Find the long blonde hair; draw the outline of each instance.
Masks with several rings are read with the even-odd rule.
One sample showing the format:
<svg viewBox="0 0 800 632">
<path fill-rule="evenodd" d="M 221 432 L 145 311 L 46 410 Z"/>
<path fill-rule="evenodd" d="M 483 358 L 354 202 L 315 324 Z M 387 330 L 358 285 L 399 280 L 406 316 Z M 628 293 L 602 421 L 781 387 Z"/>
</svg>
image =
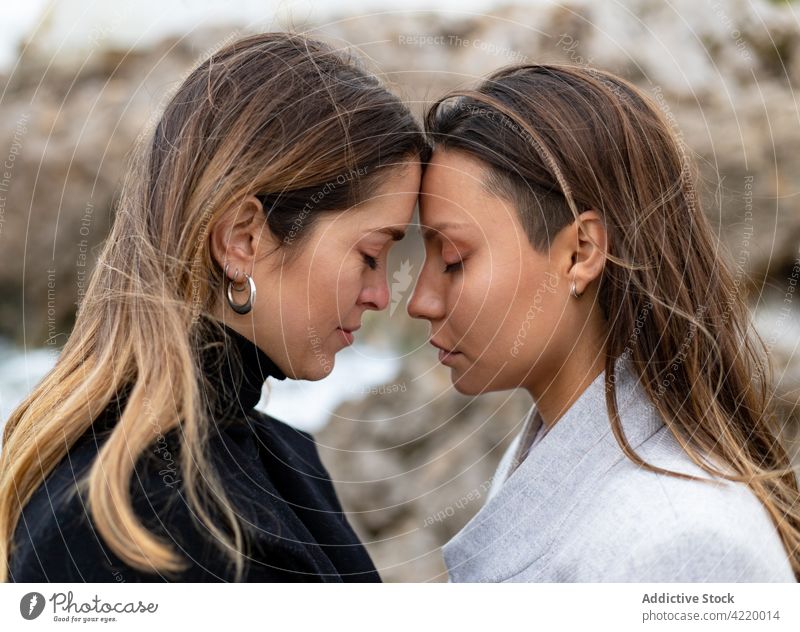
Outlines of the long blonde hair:
<svg viewBox="0 0 800 632">
<path fill-rule="evenodd" d="M 669 118 L 643 91 L 613 74 L 588 67 L 551 64 L 506 67 L 492 74 L 475 89 L 448 93 L 428 110 L 425 126 L 434 145 L 466 152 L 488 165 L 487 189 L 515 203 L 533 248 L 547 252 L 551 237 L 589 207 L 601 212 L 608 232 L 607 262 L 599 286 L 599 305 L 609 323 L 605 361 L 606 399 L 613 433 L 628 459 L 651 471 L 683 478 L 693 477 L 647 464 L 629 445 L 621 428 L 614 386 L 616 358 L 627 356 L 653 404 L 691 459 L 711 475 L 747 484 L 763 504 L 777 528 L 796 576 L 800 577 L 800 493 L 772 403 L 772 375 L 766 346 L 753 329 L 747 305 L 738 292 L 739 284 L 715 239 L 696 192 L 696 168 Z M 719 468 L 712 467 L 705 459 L 709 455 Z"/>
<path fill-rule="evenodd" d="M 244 571 L 245 534 L 205 451 L 211 423 L 203 389 L 198 343 L 203 337 L 202 328 L 222 292 L 223 273 L 210 254 L 208 236 L 220 216 L 250 194 L 257 194 L 265 206 L 265 222 L 287 250 L 297 248 L 320 213 L 346 211 L 379 187 L 382 171 L 425 152 L 426 145 L 417 123 L 403 104 L 353 58 L 321 42 L 294 34 L 269 33 L 249 36 L 230 43 L 193 70 L 173 96 L 152 133 L 142 138 L 125 180 L 113 224 L 77 314 L 75 326 L 54 367 L 12 414 L 5 427 L 0 475 L 0 578 L 7 582 L 14 534 L 22 510 L 36 489 L 119 393 L 127 392 L 125 409 L 81 484 L 96 529 L 115 554 L 128 565 L 144 572 L 176 574 L 188 566 L 171 545 L 146 529 L 133 511 L 130 484 L 136 461 L 160 435 L 181 426 L 180 474 L 188 502 L 224 553 L 234 561 L 238 580 Z M 217 507 L 229 529 L 221 528 L 210 514 Z"/>
</svg>

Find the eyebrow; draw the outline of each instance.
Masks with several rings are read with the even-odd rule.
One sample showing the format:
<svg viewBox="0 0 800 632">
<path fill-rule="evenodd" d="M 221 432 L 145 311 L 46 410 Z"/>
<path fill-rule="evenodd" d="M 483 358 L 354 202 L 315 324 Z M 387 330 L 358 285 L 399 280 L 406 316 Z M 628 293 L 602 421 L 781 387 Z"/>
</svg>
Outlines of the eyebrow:
<svg viewBox="0 0 800 632">
<path fill-rule="evenodd" d="M 468 225 L 466 224 L 454 222 L 444 222 L 434 225 L 423 225 L 421 228 L 423 239 L 427 240 L 431 240 L 437 237 L 438 235 L 446 230 L 460 230 L 468 227 Z"/>
<path fill-rule="evenodd" d="M 399 241 L 403 239 L 406 235 L 405 231 L 396 228 L 390 227 L 381 228 L 372 230 L 368 230 L 365 234 L 378 233 L 389 235 L 393 241 Z"/>
</svg>

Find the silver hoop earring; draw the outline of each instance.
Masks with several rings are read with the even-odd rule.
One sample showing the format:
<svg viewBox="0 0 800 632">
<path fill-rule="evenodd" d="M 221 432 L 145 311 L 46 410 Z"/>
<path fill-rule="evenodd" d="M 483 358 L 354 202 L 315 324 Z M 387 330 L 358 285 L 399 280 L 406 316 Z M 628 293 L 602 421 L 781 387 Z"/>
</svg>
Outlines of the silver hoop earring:
<svg viewBox="0 0 800 632">
<path fill-rule="evenodd" d="M 582 293 L 577 293 L 576 285 L 575 281 L 573 281 L 571 287 L 570 293 L 573 298 L 579 299 L 582 295 Z"/>
<path fill-rule="evenodd" d="M 235 282 L 239 275 L 239 272 L 237 268 L 233 280 L 228 279 L 227 288 L 227 300 L 230 307 L 238 314 L 245 314 L 251 311 L 256 297 L 256 285 L 251 275 L 244 273 L 247 284 L 244 284 L 240 287 L 236 286 Z M 249 288 L 248 297 L 244 303 L 235 303 L 232 292 L 235 291 L 239 292 Z M 227 275 L 227 264 L 225 270 Z"/>
</svg>

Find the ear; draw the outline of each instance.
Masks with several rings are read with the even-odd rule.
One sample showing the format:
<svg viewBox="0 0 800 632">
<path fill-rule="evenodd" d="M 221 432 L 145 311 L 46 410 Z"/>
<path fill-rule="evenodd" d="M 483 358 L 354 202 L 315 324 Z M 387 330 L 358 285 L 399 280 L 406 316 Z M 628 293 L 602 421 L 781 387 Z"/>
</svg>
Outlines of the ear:
<svg viewBox="0 0 800 632">
<path fill-rule="evenodd" d="M 601 214 L 592 208 L 581 213 L 576 221 L 570 226 L 569 237 L 572 243 L 570 247 L 571 251 L 570 264 L 566 274 L 571 285 L 574 280 L 577 294 L 583 293 L 590 284 L 601 275 L 606 261 L 607 243 L 607 233 Z"/>
<path fill-rule="evenodd" d="M 266 224 L 266 217 L 263 211 L 261 202 L 254 195 L 248 195 L 240 204 L 228 209 L 214 225 L 209 236 L 211 253 L 220 268 L 224 270 L 227 263 L 228 267 L 227 277 L 233 279 L 237 269 L 241 280 L 244 272 L 252 274 L 257 255 L 265 246 L 264 241 L 269 241 L 272 235 Z"/>
</svg>

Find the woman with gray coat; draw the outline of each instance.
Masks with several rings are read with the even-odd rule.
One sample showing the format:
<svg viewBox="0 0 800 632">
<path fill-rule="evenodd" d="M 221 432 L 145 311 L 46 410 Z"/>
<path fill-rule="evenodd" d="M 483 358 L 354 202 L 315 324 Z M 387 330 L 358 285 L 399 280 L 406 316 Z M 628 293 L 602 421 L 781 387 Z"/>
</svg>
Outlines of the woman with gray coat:
<svg viewBox="0 0 800 632">
<path fill-rule="evenodd" d="M 484 507 L 443 549 L 451 581 L 730 582 L 795 581 L 800 571 L 800 492 L 771 402 L 769 367 L 765 347 L 752 330 L 748 309 L 725 254 L 721 253 L 695 191 L 695 173 L 680 136 L 652 100 L 633 85 L 609 73 L 584 67 L 528 64 L 499 70 L 474 89 L 448 94 L 429 109 L 425 124 L 434 149 L 423 176 L 419 208 L 427 257 L 408 312 L 431 323 L 431 339 L 459 392 L 471 395 L 523 387 L 536 404 L 502 461 Z"/>
</svg>

